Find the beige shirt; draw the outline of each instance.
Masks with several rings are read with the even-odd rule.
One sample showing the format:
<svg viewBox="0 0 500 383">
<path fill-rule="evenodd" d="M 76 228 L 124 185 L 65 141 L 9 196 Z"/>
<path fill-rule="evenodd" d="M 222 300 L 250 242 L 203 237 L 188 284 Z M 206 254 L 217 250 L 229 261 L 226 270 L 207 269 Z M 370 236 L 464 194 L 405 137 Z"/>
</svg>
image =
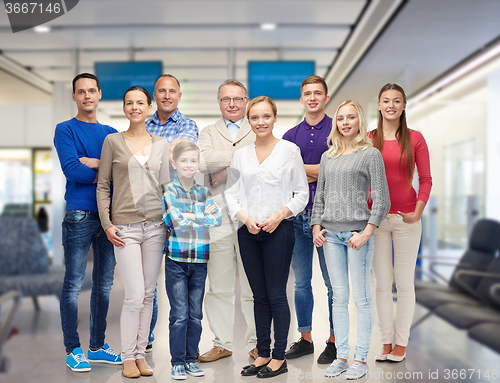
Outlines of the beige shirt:
<svg viewBox="0 0 500 383">
<path fill-rule="evenodd" d="M 142 166 L 126 144 L 123 132 L 108 135 L 103 144 L 99 170 L 97 189 L 97 201 L 100 219 L 104 230 L 114 225 L 121 225 L 162 219 L 162 202 L 163 188 L 169 181 L 169 158 L 168 143 L 166 139 L 152 134 L 153 141 L 149 158 Z M 110 201 L 110 189 L 111 181 L 113 185 L 113 192 L 112 201 Z M 110 216 L 110 202 L 112 207 Z"/>
</svg>

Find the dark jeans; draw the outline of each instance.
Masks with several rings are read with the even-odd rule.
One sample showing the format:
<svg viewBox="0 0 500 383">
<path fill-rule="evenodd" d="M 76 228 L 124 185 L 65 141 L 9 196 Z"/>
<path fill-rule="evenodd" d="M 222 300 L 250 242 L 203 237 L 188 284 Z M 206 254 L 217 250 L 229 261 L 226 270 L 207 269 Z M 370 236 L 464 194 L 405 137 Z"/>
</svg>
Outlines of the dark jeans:
<svg viewBox="0 0 500 383">
<path fill-rule="evenodd" d="M 169 336 L 171 359 L 171 365 L 183 365 L 195 361 L 202 330 L 202 305 L 205 289 L 205 284 L 207 273 L 207 263 L 192 263 L 175 261 L 165 256 L 165 269 L 166 289 L 170 304 L 169 331 Z"/>
<path fill-rule="evenodd" d="M 313 313 L 314 299 L 311 282 L 313 275 L 313 258 L 314 248 L 312 232 L 312 228 L 310 225 L 311 210 L 305 210 L 293 218 L 295 237 L 295 242 L 292 259 L 291 266 L 295 279 L 294 300 L 299 332 L 308 332 L 312 331 L 312 317 Z M 329 312 L 330 334 L 334 335 L 332 314 L 333 292 L 329 277 L 324 255 L 323 247 L 317 247 L 317 252 L 322 275 L 327 291 Z"/>
<path fill-rule="evenodd" d="M 283 220 L 273 233 L 269 233 L 262 231 L 255 235 L 249 233 L 245 225 L 238 230 L 238 237 L 242 261 L 254 298 L 254 310 L 257 340 L 257 347 L 259 356 L 267 358 L 271 356 L 271 322 L 274 322 L 274 348 L 272 354 L 272 359 L 284 360 L 290 321 L 290 312 L 287 298 L 286 289 L 295 238 L 292 220 Z"/>
<path fill-rule="evenodd" d="M 89 347 L 98 348 L 104 345 L 106 325 L 106 319 L 108 310 L 110 291 L 113 283 L 114 271 L 116 263 L 113 246 L 108 240 L 102 228 L 97 212 L 71 210 L 66 212 L 62 227 L 62 237 L 65 261 L 65 273 L 60 302 L 61 323 L 66 351 L 70 353 L 73 349 L 81 346 L 77 330 L 78 322 L 78 297 L 82 286 L 87 264 L 87 255 L 91 244 L 94 258 L 92 279 L 90 325 L 90 336 Z"/>
</svg>

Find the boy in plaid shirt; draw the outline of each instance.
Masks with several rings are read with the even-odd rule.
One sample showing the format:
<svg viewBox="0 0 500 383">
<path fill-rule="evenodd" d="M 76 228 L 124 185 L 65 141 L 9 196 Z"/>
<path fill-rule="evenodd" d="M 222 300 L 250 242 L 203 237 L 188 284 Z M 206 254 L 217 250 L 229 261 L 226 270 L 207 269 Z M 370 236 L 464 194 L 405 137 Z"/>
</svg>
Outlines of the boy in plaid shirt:
<svg viewBox="0 0 500 383">
<path fill-rule="evenodd" d="M 200 149 L 191 142 L 180 142 L 174 147 L 172 165 L 177 171 L 177 177 L 165 187 L 163 201 L 163 217 L 170 235 L 164 247 L 166 288 L 171 308 L 170 312 L 169 335 L 172 368 L 171 377 L 177 380 L 186 379 L 187 374 L 194 376 L 203 376 L 204 372 L 195 363 L 197 350 L 201 335 L 202 307 L 210 248 L 209 227 L 218 226 L 222 224 L 222 211 L 215 203 L 209 189 L 196 183 L 194 177 L 199 167 Z"/>
</svg>

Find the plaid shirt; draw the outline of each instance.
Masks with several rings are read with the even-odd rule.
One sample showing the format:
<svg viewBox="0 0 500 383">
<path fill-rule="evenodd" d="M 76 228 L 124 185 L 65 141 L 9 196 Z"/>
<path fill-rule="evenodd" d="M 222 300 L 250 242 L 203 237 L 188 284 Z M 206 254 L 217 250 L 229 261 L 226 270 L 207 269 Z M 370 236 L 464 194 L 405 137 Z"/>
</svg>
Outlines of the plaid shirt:
<svg viewBox="0 0 500 383">
<path fill-rule="evenodd" d="M 166 121 L 163 125 L 158 118 L 158 112 L 156 111 L 151 119 L 147 120 L 146 124 L 146 128 L 149 133 L 157 135 L 166 138 L 169 144 L 175 139 L 180 138 L 185 138 L 195 143 L 197 142 L 199 133 L 198 127 L 194 121 L 186 117 L 177 109 Z"/>
<path fill-rule="evenodd" d="M 193 187 L 189 190 L 184 189 L 177 177 L 165 186 L 163 201 L 163 218 L 167 226 L 170 236 L 165 245 L 164 252 L 170 259 L 181 262 L 200 263 L 205 263 L 209 260 L 210 242 L 209 227 L 220 226 L 222 222 L 222 210 L 216 205 L 208 188 L 197 184 L 195 180 Z M 212 213 L 207 214 L 203 212 L 208 205 L 214 205 L 218 208 Z M 184 217 L 181 213 L 194 213 L 197 218 L 193 221 Z"/>
</svg>

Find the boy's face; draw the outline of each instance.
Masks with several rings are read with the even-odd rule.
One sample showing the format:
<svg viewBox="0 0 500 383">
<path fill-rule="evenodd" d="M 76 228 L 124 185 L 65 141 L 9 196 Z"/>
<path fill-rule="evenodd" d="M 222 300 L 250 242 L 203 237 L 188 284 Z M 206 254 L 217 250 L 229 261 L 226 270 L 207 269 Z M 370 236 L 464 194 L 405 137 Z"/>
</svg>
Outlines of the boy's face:
<svg viewBox="0 0 500 383">
<path fill-rule="evenodd" d="M 172 161 L 172 167 L 177 170 L 178 177 L 187 178 L 193 178 L 199 167 L 199 152 L 196 150 L 183 151 L 179 156 L 178 156 L 176 160 Z"/>
<path fill-rule="evenodd" d="M 306 110 L 306 113 L 317 113 L 323 110 L 326 104 L 331 99 L 325 92 L 324 86 L 320 83 L 314 83 L 312 84 L 308 84 L 303 87 L 301 96 L 300 101 L 304 106 Z"/>
</svg>

